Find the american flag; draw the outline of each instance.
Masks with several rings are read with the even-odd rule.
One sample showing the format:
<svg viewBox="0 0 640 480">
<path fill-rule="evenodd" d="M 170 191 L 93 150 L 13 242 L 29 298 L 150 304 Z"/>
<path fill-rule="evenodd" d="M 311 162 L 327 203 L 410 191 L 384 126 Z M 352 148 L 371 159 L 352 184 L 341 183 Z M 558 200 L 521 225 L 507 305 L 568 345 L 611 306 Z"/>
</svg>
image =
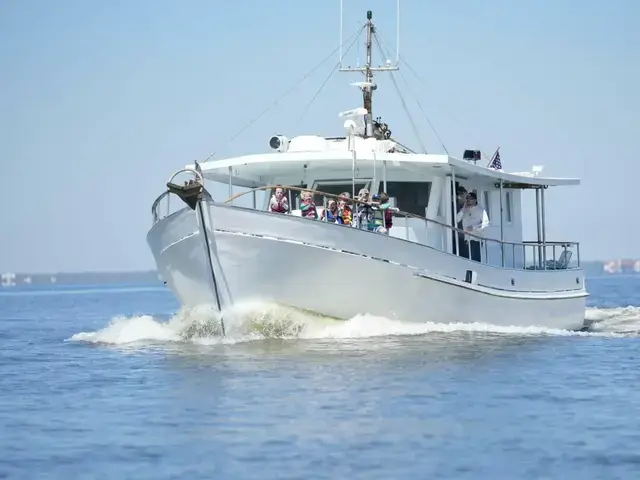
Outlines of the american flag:
<svg viewBox="0 0 640 480">
<path fill-rule="evenodd" d="M 502 170 L 502 166 L 499 151 L 499 147 L 494 154 L 488 166 L 488 168 L 490 168 L 498 170 Z"/>
</svg>

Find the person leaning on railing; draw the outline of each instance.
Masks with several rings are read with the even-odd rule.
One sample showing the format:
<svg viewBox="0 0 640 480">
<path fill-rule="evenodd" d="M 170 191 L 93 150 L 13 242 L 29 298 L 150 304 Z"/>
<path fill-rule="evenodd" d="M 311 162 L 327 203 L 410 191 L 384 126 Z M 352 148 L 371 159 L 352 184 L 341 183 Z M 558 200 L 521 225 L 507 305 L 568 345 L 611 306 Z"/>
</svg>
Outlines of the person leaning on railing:
<svg viewBox="0 0 640 480">
<path fill-rule="evenodd" d="M 327 208 L 323 209 L 320 220 L 330 223 L 343 224 L 343 219 L 340 217 L 337 203 L 335 199 L 330 199 L 327 204 Z"/>
<path fill-rule="evenodd" d="M 389 196 L 384 192 L 381 194 L 375 194 L 372 196 L 373 224 L 370 229 L 377 233 L 389 234 L 389 227 L 386 226 L 389 224 L 388 214 L 395 212 L 399 212 L 399 209 L 392 207 L 389 201 Z"/>
<path fill-rule="evenodd" d="M 273 213 L 288 213 L 290 209 L 287 198 L 284 195 L 284 189 L 281 185 L 277 185 L 273 194 L 270 200 L 269 207 L 269 211 Z"/>
<path fill-rule="evenodd" d="M 381 208 L 383 208 L 385 213 L 384 215 L 385 221 L 384 225 L 386 229 L 388 234 L 393 225 L 393 213 L 398 213 L 400 210 L 397 208 L 391 206 L 390 199 L 389 195 L 385 192 L 382 192 L 380 195 Z"/>
<path fill-rule="evenodd" d="M 339 207 L 338 217 L 342 220 L 342 224 L 347 226 L 351 226 L 353 218 L 352 210 L 349 203 L 351 197 L 348 192 L 344 192 L 340 194 L 339 199 L 338 207 Z"/>
<path fill-rule="evenodd" d="M 374 214 L 370 200 L 370 192 L 365 188 L 361 188 L 358 194 L 357 201 L 355 204 L 356 210 L 356 228 L 367 230 L 371 230 L 373 228 L 369 228 L 373 225 L 373 218 Z"/>
<path fill-rule="evenodd" d="M 470 258 L 475 261 L 481 262 L 481 247 L 479 239 L 474 236 L 481 236 L 483 231 L 489 224 L 489 220 L 486 211 L 482 206 L 478 205 L 476 192 L 469 192 L 466 197 L 466 201 L 465 205 L 457 215 L 456 222 L 462 222 L 463 230 L 474 235 L 465 235 L 465 241 L 469 243 Z"/>
<path fill-rule="evenodd" d="M 456 231 L 452 231 L 452 241 L 453 253 L 468 258 L 469 256 L 468 246 L 463 233 Z M 465 187 L 456 182 L 456 215 L 463 209 L 466 203 L 467 191 Z M 454 227 L 460 230 L 463 230 L 463 228 L 461 220 L 456 220 Z M 456 235 L 457 237 L 457 243 L 456 240 Z"/>
<path fill-rule="evenodd" d="M 309 191 L 303 191 L 301 196 L 302 198 L 302 203 L 300 207 L 301 215 L 303 218 L 314 219 L 318 219 L 318 215 L 317 211 L 316 206 L 313 200 L 313 193 Z"/>
</svg>

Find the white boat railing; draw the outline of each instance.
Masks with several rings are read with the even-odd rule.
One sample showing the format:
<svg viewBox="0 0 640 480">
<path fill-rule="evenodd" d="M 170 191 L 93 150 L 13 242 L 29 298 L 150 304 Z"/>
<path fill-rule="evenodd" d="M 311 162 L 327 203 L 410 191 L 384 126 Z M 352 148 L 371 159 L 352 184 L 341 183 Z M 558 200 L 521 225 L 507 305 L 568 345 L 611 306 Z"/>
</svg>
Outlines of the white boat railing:
<svg viewBox="0 0 640 480">
<path fill-rule="evenodd" d="M 564 241 L 526 241 L 516 242 L 497 239 L 470 233 L 439 221 L 399 210 L 393 213 L 392 237 L 434 248 L 449 253 L 449 241 L 445 235 L 451 236 L 451 250 L 455 244 L 455 236 L 458 235 L 458 247 L 472 239 L 481 243 L 481 262 L 503 267 L 530 270 L 563 270 L 580 268 L 580 242 Z M 231 204 L 240 197 L 251 194 L 255 197 L 257 191 L 271 191 L 277 187 L 286 190 L 290 208 L 292 204 L 292 192 L 310 192 L 315 197 L 321 196 L 323 206 L 318 208 L 318 219 L 309 221 L 326 221 L 326 216 L 320 220 L 320 214 L 325 208 L 329 199 L 346 201 L 353 209 L 353 218 L 356 219 L 358 206 L 367 204 L 359 200 L 302 187 L 275 185 L 268 185 L 248 190 L 232 196 L 220 203 Z M 169 192 L 165 191 L 152 204 L 152 216 L 154 225 L 163 218 L 169 215 Z M 165 197 L 167 201 L 166 215 L 161 217 L 160 206 Z M 357 227 L 353 221 L 352 225 L 335 224 L 335 228 L 346 228 Z M 259 210 L 253 201 L 253 208 L 232 206 L 236 208 Z M 290 209 L 287 213 L 273 213 L 273 215 L 293 215 Z M 436 246 L 428 242 L 438 236 Z M 404 238 L 397 232 L 404 228 Z M 415 231 L 418 226 L 423 232 Z M 364 230 L 375 235 L 381 234 Z M 470 254 L 469 243 L 466 250 Z"/>
<path fill-rule="evenodd" d="M 152 205 L 151 212 L 152 210 L 152 226 L 162 219 L 170 215 L 170 203 L 169 196 L 170 192 L 167 190 L 160 194 L 156 199 Z M 162 200 L 167 198 L 166 205 L 166 212 L 164 216 L 160 216 L 159 208 Z"/>
</svg>

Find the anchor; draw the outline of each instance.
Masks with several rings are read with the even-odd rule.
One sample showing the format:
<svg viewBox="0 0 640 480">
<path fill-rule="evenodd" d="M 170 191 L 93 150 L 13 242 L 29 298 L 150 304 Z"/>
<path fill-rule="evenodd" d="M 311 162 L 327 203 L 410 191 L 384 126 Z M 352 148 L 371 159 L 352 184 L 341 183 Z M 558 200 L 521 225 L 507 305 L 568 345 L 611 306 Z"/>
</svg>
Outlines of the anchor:
<svg viewBox="0 0 640 480">
<path fill-rule="evenodd" d="M 184 185 L 180 185 L 170 182 L 166 184 L 168 191 L 176 195 L 185 202 L 186 205 L 194 211 L 203 200 L 212 200 L 212 197 L 199 180 L 195 181 L 190 179 L 189 181 L 185 181 Z"/>
</svg>

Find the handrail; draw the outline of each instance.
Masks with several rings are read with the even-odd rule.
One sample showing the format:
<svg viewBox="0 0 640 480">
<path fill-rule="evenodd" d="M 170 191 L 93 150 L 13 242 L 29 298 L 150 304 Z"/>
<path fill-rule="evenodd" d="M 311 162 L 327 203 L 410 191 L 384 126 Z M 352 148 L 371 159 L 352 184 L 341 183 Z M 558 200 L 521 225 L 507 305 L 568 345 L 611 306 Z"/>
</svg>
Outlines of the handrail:
<svg viewBox="0 0 640 480">
<path fill-rule="evenodd" d="M 159 218 L 157 210 L 159 205 L 163 198 L 164 198 L 170 194 L 169 190 L 165 190 L 162 194 L 159 195 L 153 203 L 151 208 L 152 218 L 152 225 L 154 225 L 158 222 Z M 169 206 L 167 206 L 168 210 Z"/>
<path fill-rule="evenodd" d="M 331 198 L 338 200 L 345 200 L 349 203 L 354 203 L 360 205 L 369 205 L 372 203 L 350 198 L 346 199 L 339 194 L 333 194 L 312 189 L 299 187 L 278 185 L 267 185 L 258 187 L 242 192 L 235 194 L 221 203 L 230 203 L 239 198 L 247 194 L 257 191 L 279 188 L 301 192 L 308 192 L 313 194 Z M 447 224 L 411 213 L 399 210 L 395 213 L 402 215 L 404 217 L 413 218 L 421 220 L 425 220 L 462 233 L 479 238 L 484 239 L 485 237 L 474 235 Z"/>
<path fill-rule="evenodd" d="M 452 232 L 464 235 L 465 239 L 472 238 L 484 243 L 485 259 L 487 255 L 487 244 L 491 242 L 499 244 L 501 249 L 510 246 L 513 251 L 513 260 L 515 265 L 515 246 L 523 247 L 523 265 L 526 264 L 525 249 L 528 246 L 543 247 L 541 248 L 551 247 L 553 251 L 553 258 L 544 262 L 540 258 L 536 259 L 540 269 L 555 269 L 558 262 L 556 259 L 556 247 L 560 247 L 565 251 L 570 247 L 575 246 L 577 250 L 577 261 L 579 267 L 580 263 L 579 242 L 553 241 L 528 241 L 516 242 L 491 238 L 471 233 L 440 221 L 403 211 L 399 210 L 393 214 L 397 217 L 411 218 L 440 226 Z M 349 204 L 364 205 L 371 203 L 362 201 L 356 198 L 350 198 L 346 199 L 339 194 L 334 194 L 308 188 L 278 184 L 276 185 L 266 185 L 253 188 L 233 195 L 221 203 L 228 204 L 245 195 L 259 191 L 272 190 L 276 188 L 281 188 L 286 191 L 307 192 L 327 198 L 346 200 Z M 532 263 L 536 263 L 535 249 Z M 502 255 L 502 266 L 505 266 L 504 255 Z M 569 268 L 568 265 L 563 268 Z"/>
<path fill-rule="evenodd" d="M 154 225 L 159 221 L 159 216 L 157 210 L 159 205 L 163 198 L 167 197 L 171 193 L 167 188 L 163 193 L 159 195 L 153 203 L 151 208 L 152 218 L 152 225 Z M 197 181 L 204 185 L 204 178 L 202 174 L 196 170 L 189 167 L 186 167 L 175 172 L 170 178 L 168 183 L 171 183 L 178 174 L 186 172 L 194 174 L 197 178 Z M 168 199 L 167 208 L 167 217 L 169 211 L 170 205 Z"/>
<path fill-rule="evenodd" d="M 188 172 L 193 174 L 197 177 L 197 181 L 201 184 L 203 185 L 204 183 L 204 178 L 202 174 L 196 170 L 190 167 L 186 167 L 181 169 L 177 171 L 170 177 L 169 182 L 170 183 L 172 182 L 175 177 L 181 173 Z"/>
<path fill-rule="evenodd" d="M 239 198 L 247 194 L 257 191 L 279 188 L 301 192 L 309 192 L 313 194 L 336 199 L 344 199 L 341 195 L 324 192 L 308 188 L 278 185 L 268 185 L 254 188 L 234 195 L 221 203 L 230 203 Z M 428 218 L 400 210 L 395 213 L 399 216 L 417 219 L 429 222 L 468 236 L 477 238 L 480 240 L 490 240 L 486 237 L 470 233 L 458 228 L 436 220 Z M 355 199 L 349 198 L 345 200 L 350 203 L 355 203 L 361 205 L 366 205 L 371 203 Z M 519 242 L 501 241 L 497 239 L 490 239 L 506 244 L 520 245 L 525 242 Z M 545 245 L 551 245 L 555 243 L 559 245 L 565 242 L 552 242 L 546 241 Z M 574 244 L 577 242 L 570 242 L 569 243 Z"/>
<path fill-rule="evenodd" d="M 424 222 L 427 229 L 429 223 L 439 226 L 458 235 L 464 235 L 465 240 L 472 238 L 480 242 L 484 246 L 485 262 L 488 257 L 488 243 L 498 244 L 502 253 L 507 249 L 512 248 L 512 259 L 515 269 L 516 257 L 516 246 L 522 247 L 522 268 L 531 269 L 561 269 L 572 268 L 568 264 L 558 267 L 559 262 L 556 256 L 556 248 L 558 247 L 566 253 L 569 248 L 576 247 L 577 265 L 580 266 L 580 242 L 560 241 L 526 241 L 516 242 L 491 238 L 468 232 L 443 222 L 400 210 L 394 211 L 394 217 L 401 217 L 405 218 L 407 233 L 407 238 L 409 242 L 409 226 L 406 219 L 414 219 Z M 276 184 L 278 185 L 265 185 L 257 187 L 232 195 L 221 204 L 230 204 L 239 198 L 251 193 L 281 188 L 285 191 L 305 192 L 324 197 L 326 203 L 326 198 L 337 199 L 344 199 L 350 204 L 358 206 L 370 205 L 370 202 L 365 202 L 356 198 L 345 198 L 340 195 L 307 188 Z M 152 207 L 152 212 L 154 224 L 158 222 L 158 205 L 169 192 L 165 191 L 157 198 Z M 547 246 L 552 249 L 552 259 L 548 260 L 539 253 L 536 256 L 536 250 L 540 248 L 546 250 Z M 528 247 L 533 251 L 532 266 L 527 267 L 526 251 Z M 505 265 L 505 256 L 501 254 L 503 268 Z M 187 172 L 198 174 L 195 170 L 186 169 Z M 565 256 L 570 255 L 570 250 Z M 291 203 L 291 195 L 289 197 Z"/>
</svg>

